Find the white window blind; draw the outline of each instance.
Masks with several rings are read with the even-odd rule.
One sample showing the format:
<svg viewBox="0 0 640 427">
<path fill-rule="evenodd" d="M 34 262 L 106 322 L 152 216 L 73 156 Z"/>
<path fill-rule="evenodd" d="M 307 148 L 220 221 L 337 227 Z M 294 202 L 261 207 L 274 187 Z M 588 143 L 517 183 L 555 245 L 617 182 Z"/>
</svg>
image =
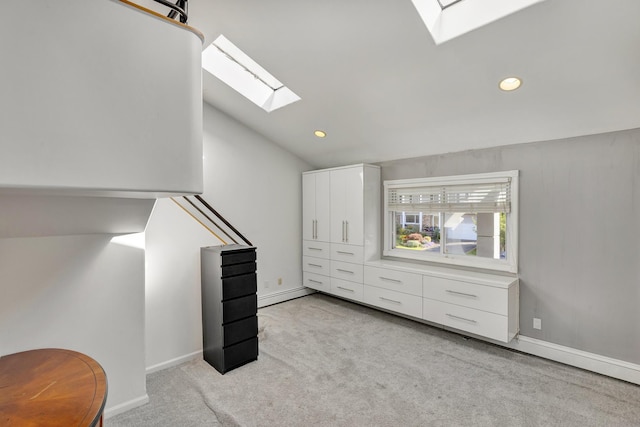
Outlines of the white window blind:
<svg viewBox="0 0 640 427">
<path fill-rule="evenodd" d="M 508 213 L 511 211 L 511 178 L 500 178 L 479 182 L 441 185 L 391 185 L 387 186 L 387 211 L 435 213 L 444 212 Z"/>
</svg>

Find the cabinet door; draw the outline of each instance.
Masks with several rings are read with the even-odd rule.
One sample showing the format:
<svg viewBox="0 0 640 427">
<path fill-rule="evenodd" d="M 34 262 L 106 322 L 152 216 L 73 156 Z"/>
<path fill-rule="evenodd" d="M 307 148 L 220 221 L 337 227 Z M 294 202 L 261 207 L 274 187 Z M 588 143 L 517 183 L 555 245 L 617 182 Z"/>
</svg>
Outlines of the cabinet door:
<svg viewBox="0 0 640 427">
<path fill-rule="evenodd" d="M 346 195 L 344 184 L 344 169 L 330 171 L 330 228 L 330 241 L 334 243 L 346 243 L 345 234 L 345 227 Z"/>
<path fill-rule="evenodd" d="M 315 226 L 316 236 L 316 240 L 326 242 L 330 242 L 330 196 L 331 192 L 330 183 L 330 172 L 322 172 L 315 174 L 316 179 L 315 184 L 315 203 L 316 221 Z"/>
<path fill-rule="evenodd" d="M 346 243 L 353 245 L 363 245 L 364 241 L 363 223 L 364 219 L 363 204 L 364 184 L 363 186 L 364 175 L 364 171 L 362 167 L 347 169 L 344 172 L 345 209 L 345 218 L 346 224 L 345 231 Z"/>
<path fill-rule="evenodd" d="M 303 240 L 316 240 L 329 242 L 330 238 L 329 230 L 330 222 L 330 175 L 327 171 L 317 173 L 303 175 L 303 204 L 302 208 L 303 216 Z"/>
<path fill-rule="evenodd" d="M 314 174 L 302 174 L 303 194 L 302 217 L 303 239 L 306 240 L 315 240 L 315 212 L 316 198 L 315 183 L 316 179 Z"/>
<path fill-rule="evenodd" d="M 353 167 L 355 168 L 342 169 L 331 171 L 331 241 L 335 243 L 343 243 L 355 245 L 363 245 L 363 167 Z"/>
</svg>

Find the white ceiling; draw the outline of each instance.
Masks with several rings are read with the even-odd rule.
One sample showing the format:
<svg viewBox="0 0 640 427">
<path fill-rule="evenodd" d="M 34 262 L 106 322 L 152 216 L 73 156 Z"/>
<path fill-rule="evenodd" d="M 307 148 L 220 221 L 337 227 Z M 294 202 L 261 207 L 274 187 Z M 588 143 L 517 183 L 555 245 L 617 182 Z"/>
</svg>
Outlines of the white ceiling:
<svg viewBox="0 0 640 427">
<path fill-rule="evenodd" d="M 410 0 L 189 0 L 189 23 L 205 34 L 207 44 L 222 33 L 303 99 L 269 114 L 209 74 L 203 73 L 204 100 L 315 166 L 326 167 L 362 162 L 372 162 L 590 134 L 640 127 L 640 0 L 547 0 L 450 41 L 436 46 Z M 512 75 L 522 77 L 523 86 L 510 94 L 498 90 L 499 79 Z M 327 131 L 327 138 L 319 139 L 312 135 L 315 128 Z"/>
</svg>

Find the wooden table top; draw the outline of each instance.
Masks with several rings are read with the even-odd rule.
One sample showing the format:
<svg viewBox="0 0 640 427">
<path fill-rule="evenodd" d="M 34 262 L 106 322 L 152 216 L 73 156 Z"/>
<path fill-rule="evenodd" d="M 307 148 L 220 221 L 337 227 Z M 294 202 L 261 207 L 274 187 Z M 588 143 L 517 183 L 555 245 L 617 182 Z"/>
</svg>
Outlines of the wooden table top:
<svg viewBox="0 0 640 427">
<path fill-rule="evenodd" d="M 38 349 L 0 357 L 0 426 L 94 426 L 99 425 L 107 396 L 107 382 L 105 372 L 95 360 L 81 353 L 62 349 Z"/>
</svg>

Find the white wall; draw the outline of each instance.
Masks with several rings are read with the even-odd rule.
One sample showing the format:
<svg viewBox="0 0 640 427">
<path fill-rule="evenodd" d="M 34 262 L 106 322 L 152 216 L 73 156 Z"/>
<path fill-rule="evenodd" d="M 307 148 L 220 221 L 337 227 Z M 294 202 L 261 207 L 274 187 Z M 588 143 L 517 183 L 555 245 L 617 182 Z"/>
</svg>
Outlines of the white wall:
<svg viewBox="0 0 640 427">
<path fill-rule="evenodd" d="M 307 290 L 302 288 L 301 257 L 301 173 L 311 168 L 308 164 L 205 103 L 204 110 L 204 198 L 257 247 L 258 267 L 258 299 L 261 306 L 306 294 Z M 199 251 L 201 246 L 218 245 L 218 241 L 170 200 L 164 199 L 156 204 L 146 231 L 146 364 L 148 372 L 163 368 L 198 354 L 202 349 Z M 278 278 L 282 278 L 282 285 L 277 284 Z M 271 286 L 264 287 L 267 280 Z"/>
<path fill-rule="evenodd" d="M 98 361 L 106 371 L 108 382 L 107 414 L 120 406 L 124 409 L 147 401 L 144 362 L 144 251 L 110 242 L 111 235 L 86 235 L 80 236 L 17 238 L 0 239 L 0 356 L 37 348 L 67 348 L 86 354 Z"/>
<path fill-rule="evenodd" d="M 13 194 L 0 190 L 0 238 L 5 238 L 93 234 L 121 234 L 142 232 L 145 228 L 152 209 L 155 203 L 155 199 L 145 199 L 102 197 L 52 196 L 43 191 L 40 195 Z"/>
<path fill-rule="evenodd" d="M 196 192 L 201 190 L 202 174 L 200 159 L 202 138 L 201 39 L 192 32 L 115 1 L 66 0 L 55 4 L 38 0 L 23 0 L 12 5 L 11 15 L 19 19 L 7 19 L 0 27 L 0 50 L 4 59 L 0 71 L 0 81 L 4 83 L 0 100 L 0 129 L 2 133 L 0 164 L 0 188 L 52 188 L 157 192 Z"/>
</svg>

